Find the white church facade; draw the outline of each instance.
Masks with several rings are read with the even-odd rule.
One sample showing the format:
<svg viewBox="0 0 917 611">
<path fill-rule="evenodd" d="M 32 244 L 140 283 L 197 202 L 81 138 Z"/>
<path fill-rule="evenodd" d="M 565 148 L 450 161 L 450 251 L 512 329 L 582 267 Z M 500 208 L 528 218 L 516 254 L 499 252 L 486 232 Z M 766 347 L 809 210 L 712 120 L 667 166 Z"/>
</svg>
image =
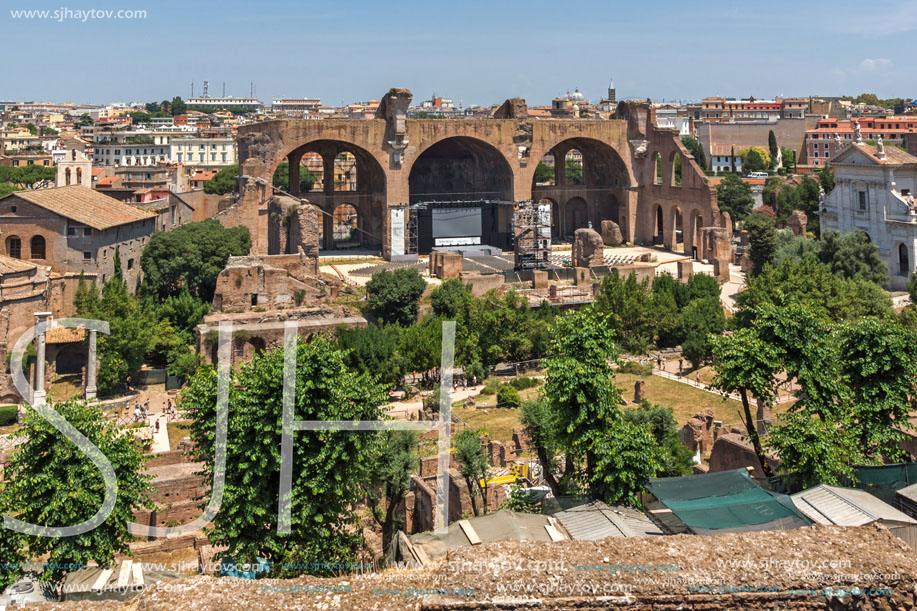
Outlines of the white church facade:
<svg viewBox="0 0 917 611">
<path fill-rule="evenodd" d="M 842 232 L 863 231 L 877 247 L 878 253 L 888 267 L 891 290 L 905 290 L 910 275 L 917 269 L 917 213 L 913 198 L 917 190 L 917 158 L 894 145 L 886 147 L 880 139 L 875 146 L 863 142 L 861 136 L 857 138 L 832 158 L 831 165 L 834 171 L 835 187 L 825 198 L 820 215 L 822 228 Z"/>
</svg>

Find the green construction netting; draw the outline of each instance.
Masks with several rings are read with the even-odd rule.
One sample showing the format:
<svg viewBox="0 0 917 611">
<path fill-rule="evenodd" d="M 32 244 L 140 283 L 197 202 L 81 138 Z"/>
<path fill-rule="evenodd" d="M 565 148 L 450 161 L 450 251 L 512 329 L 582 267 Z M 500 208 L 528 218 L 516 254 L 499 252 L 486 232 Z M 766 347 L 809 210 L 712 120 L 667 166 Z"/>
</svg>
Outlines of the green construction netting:
<svg viewBox="0 0 917 611">
<path fill-rule="evenodd" d="M 739 532 L 795 528 L 810 525 L 811 521 L 798 511 L 788 496 L 766 490 L 757 486 L 744 469 L 684 477 L 651 479 L 646 486 L 650 493 L 654 496 L 693 532 L 697 534 L 710 534 L 722 532 Z"/>
<path fill-rule="evenodd" d="M 867 491 L 887 503 L 897 507 L 895 492 L 917 482 L 917 463 L 899 463 L 876 466 L 860 466 L 855 468 L 855 477 L 857 481 L 847 483 L 847 485 Z"/>
</svg>

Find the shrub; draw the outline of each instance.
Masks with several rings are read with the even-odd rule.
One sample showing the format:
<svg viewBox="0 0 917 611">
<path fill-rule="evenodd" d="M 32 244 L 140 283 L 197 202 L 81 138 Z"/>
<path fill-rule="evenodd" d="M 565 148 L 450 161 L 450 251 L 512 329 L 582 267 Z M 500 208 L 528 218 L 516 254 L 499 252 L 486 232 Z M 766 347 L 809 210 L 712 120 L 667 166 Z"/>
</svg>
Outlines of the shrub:
<svg viewBox="0 0 917 611">
<path fill-rule="evenodd" d="M 510 384 L 504 384 L 498 391 L 496 396 L 498 405 L 499 407 L 512 408 L 516 408 L 521 407 L 521 399 L 517 389 Z"/>
<path fill-rule="evenodd" d="M 8 405 L 6 406 L 0 406 L 0 426 L 9 426 L 17 422 L 18 406 L 14 405 Z"/>
<path fill-rule="evenodd" d="M 497 393 L 503 383 L 497 378 L 492 377 L 487 379 L 484 383 L 484 387 L 479 394 L 483 395 L 493 395 Z"/>
<path fill-rule="evenodd" d="M 486 371 L 480 362 L 476 361 L 464 367 L 464 376 L 470 383 L 473 377 L 474 378 L 479 381 L 483 381 L 486 376 Z"/>
<path fill-rule="evenodd" d="M 625 373 L 639 375 L 643 376 L 652 375 L 653 367 L 652 363 L 643 365 L 635 361 L 625 361 L 620 364 L 618 369 L 621 373 Z"/>
<path fill-rule="evenodd" d="M 534 387 L 539 385 L 539 381 L 535 379 L 525 376 L 520 376 L 509 381 L 509 385 L 519 391 Z"/>
</svg>

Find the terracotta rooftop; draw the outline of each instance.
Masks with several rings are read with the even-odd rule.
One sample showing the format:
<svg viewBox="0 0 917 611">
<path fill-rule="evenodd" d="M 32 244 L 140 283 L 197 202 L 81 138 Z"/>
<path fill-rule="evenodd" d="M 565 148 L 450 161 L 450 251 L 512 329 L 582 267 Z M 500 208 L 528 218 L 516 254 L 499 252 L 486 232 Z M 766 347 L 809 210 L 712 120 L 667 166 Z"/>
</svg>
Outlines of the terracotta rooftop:
<svg viewBox="0 0 917 611">
<path fill-rule="evenodd" d="M 56 327 L 49 329 L 46 333 L 46 343 L 51 344 L 59 344 L 79 342 L 86 338 L 86 330 L 81 328 Z"/>
<path fill-rule="evenodd" d="M 17 197 L 66 218 L 71 219 L 97 230 L 103 230 L 122 225 L 155 218 L 154 214 L 142 211 L 92 189 L 81 186 L 65 186 L 55 188 L 21 191 L 15 192 L 6 197 Z"/>
<path fill-rule="evenodd" d="M 25 271 L 36 268 L 38 265 L 1 254 L 0 255 L 0 275 L 10 273 L 15 273 Z"/>
<path fill-rule="evenodd" d="M 106 177 L 101 179 L 96 183 L 99 185 L 111 185 L 121 180 L 121 177 Z"/>
<path fill-rule="evenodd" d="M 884 145 L 886 159 L 880 159 L 877 155 L 878 147 L 870 144 L 863 143 L 850 145 L 857 148 L 877 162 L 881 164 L 896 165 L 913 164 L 917 164 L 917 158 L 896 146 L 888 144 Z M 843 153 L 850 149 L 846 147 L 840 151 Z M 844 161 L 839 161 L 836 163 L 841 163 Z"/>
</svg>

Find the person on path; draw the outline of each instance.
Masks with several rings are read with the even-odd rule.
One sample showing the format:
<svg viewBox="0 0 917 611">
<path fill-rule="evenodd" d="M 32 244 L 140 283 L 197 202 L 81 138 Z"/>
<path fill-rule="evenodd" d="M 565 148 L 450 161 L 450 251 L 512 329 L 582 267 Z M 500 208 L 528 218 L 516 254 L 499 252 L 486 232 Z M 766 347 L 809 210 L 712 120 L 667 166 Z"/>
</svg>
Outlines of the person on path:
<svg viewBox="0 0 917 611">
<path fill-rule="evenodd" d="M 696 378 L 695 376 L 696 382 L 696 384 L 699 388 L 700 384 L 700 376 L 699 372 L 700 371 L 696 372 Z"/>
</svg>

